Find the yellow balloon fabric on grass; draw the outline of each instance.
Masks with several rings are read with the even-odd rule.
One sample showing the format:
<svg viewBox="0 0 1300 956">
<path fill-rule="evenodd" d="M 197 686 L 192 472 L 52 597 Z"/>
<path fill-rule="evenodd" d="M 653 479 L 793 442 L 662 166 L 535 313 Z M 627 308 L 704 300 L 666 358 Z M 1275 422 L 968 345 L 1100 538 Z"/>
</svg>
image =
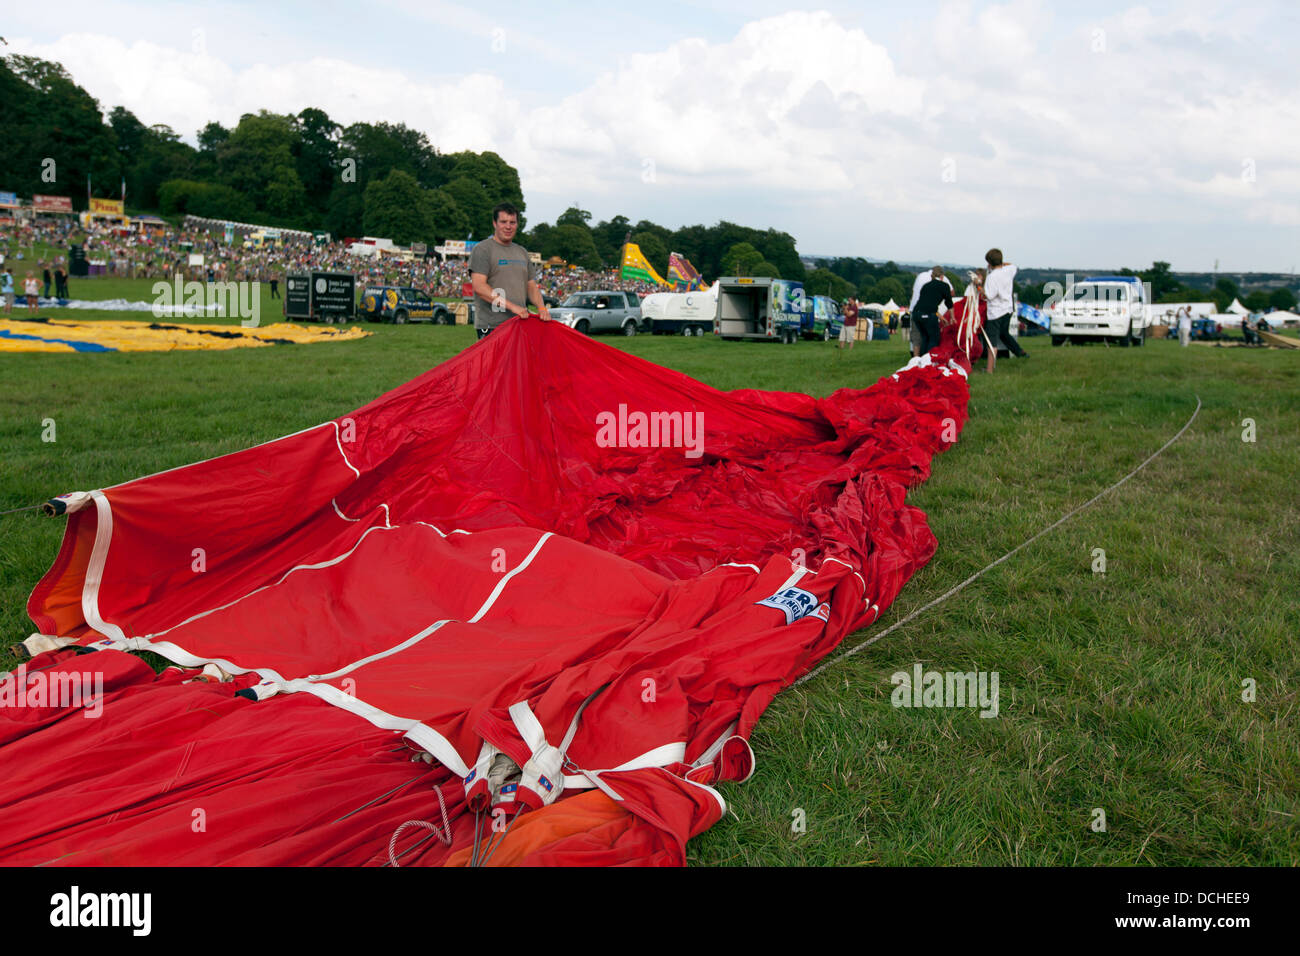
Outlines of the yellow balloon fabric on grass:
<svg viewBox="0 0 1300 956">
<path fill-rule="evenodd" d="M 0 320 L 0 352 L 80 352 L 227 349 L 356 340 L 372 334 L 360 328 L 338 328 L 279 323 L 253 328 L 239 326 L 186 324 L 168 322 L 98 321 L 81 321 L 70 319 L 51 319 L 43 321 Z"/>
</svg>

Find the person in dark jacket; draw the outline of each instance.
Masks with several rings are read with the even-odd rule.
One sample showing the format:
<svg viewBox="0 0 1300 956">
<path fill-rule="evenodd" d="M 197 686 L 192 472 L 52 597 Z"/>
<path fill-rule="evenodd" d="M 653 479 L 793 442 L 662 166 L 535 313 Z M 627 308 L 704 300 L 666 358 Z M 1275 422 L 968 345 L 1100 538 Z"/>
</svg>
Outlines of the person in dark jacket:
<svg viewBox="0 0 1300 956">
<path fill-rule="evenodd" d="M 945 281 L 942 267 L 936 265 L 931 271 L 931 278 L 921 289 L 913 315 L 913 321 L 919 323 L 922 337 L 919 355 L 924 355 L 940 343 L 940 335 L 938 307 L 941 302 L 949 309 L 953 308 L 952 287 Z"/>
</svg>

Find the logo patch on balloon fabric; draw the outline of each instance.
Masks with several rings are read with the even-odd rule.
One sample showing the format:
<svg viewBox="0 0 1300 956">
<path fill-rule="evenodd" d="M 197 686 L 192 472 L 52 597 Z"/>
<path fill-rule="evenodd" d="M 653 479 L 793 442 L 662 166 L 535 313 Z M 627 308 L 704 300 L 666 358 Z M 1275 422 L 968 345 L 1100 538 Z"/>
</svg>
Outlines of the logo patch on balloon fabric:
<svg viewBox="0 0 1300 956">
<path fill-rule="evenodd" d="M 817 609 L 819 602 L 816 596 L 810 592 L 797 587 L 788 587 L 767 598 L 754 603 L 774 608 L 784 611 L 786 618 L 786 623 L 789 624 L 812 613 Z"/>
</svg>

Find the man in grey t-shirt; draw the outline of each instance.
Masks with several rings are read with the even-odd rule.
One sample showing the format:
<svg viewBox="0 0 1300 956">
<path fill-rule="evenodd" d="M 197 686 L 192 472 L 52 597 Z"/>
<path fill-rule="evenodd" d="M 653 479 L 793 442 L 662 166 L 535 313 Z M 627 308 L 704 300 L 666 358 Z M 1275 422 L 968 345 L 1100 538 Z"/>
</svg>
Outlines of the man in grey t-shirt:
<svg viewBox="0 0 1300 956">
<path fill-rule="evenodd" d="M 512 241 L 518 227 L 518 210 L 510 203 L 501 203 L 493 209 L 493 236 L 476 244 L 470 254 L 469 265 L 475 298 L 475 325 L 480 339 L 513 316 L 528 315 L 527 303 L 532 303 L 542 319 L 549 320 L 549 313 L 543 301 L 532 264 L 525 249 Z"/>
</svg>

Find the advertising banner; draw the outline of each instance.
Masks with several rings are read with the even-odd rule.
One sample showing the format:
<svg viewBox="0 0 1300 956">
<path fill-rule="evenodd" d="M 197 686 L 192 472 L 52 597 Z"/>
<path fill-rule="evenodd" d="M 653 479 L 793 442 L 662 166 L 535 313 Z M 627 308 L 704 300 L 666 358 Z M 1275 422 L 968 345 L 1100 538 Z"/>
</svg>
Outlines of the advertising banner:
<svg viewBox="0 0 1300 956">
<path fill-rule="evenodd" d="M 38 212 L 73 213 L 71 198 L 66 196 L 53 196 L 37 194 L 33 196 L 33 209 Z"/>
<path fill-rule="evenodd" d="M 89 212 L 95 216 L 103 216 L 124 217 L 124 204 L 122 200 L 115 200 L 91 198 Z"/>
<path fill-rule="evenodd" d="M 311 319 L 311 277 L 306 274 L 287 274 L 285 283 L 286 289 L 283 308 L 285 316 L 291 319 L 296 318 Z"/>
<path fill-rule="evenodd" d="M 318 315 L 325 313 L 351 318 L 355 316 L 356 295 L 354 275 L 349 273 L 312 272 L 311 277 L 312 312 Z"/>
</svg>

